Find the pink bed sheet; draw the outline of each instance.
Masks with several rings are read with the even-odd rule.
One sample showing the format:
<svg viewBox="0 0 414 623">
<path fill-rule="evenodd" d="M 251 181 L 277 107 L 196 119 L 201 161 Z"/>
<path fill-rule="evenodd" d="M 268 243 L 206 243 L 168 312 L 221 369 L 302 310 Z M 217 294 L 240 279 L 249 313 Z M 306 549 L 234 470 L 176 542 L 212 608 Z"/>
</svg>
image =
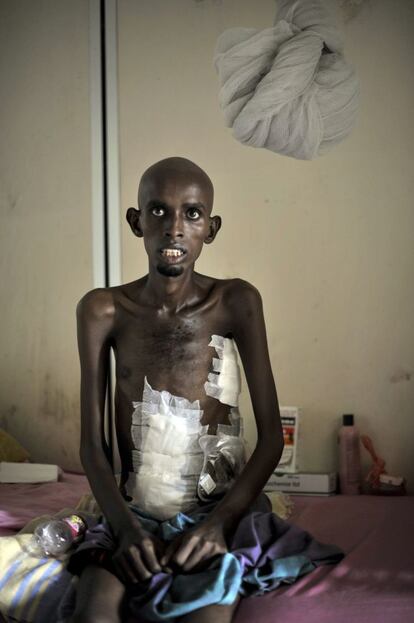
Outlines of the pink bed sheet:
<svg viewBox="0 0 414 623">
<path fill-rule="evenodd" d="M 18 531 L 33 518 L 45 514 L 53 514 L 66 507 L 75 507 L 82 495 L 90 490 L 85 475 L 65 472 L 58 482 L 35 484 L 0 484 L 0 536 L 12 535 Z"/>
<path fill-rule="evenodd" d="M 295 507 L 291 520 L 310 532 L 321 541 L 338 545 L 346 552 L 345 558 L 338 565 L 321 567 L 291 585 L 285 585 L 266 595 L 243 600 L 237 612 L 235 623 L 414 623 L 414 496 L 393 497 L 336 495 L 331 497 L 293 496 Z M 75 506 L 81 496 L 90 490 L 83 475 L 65 473 L 60 482 L 35 485 L 0 485 L 0 535 L 12 534 L 36 516 Z"/>
<path fill-rule="evenodd" d="M 247 599 L 241 603 L 236 619 L 236 623 L 348 623 L 414 623 L 414 496 L 393 497 L 336 495 L 331 497 L 293 496 L 296 508 L 290 520 L 312 533 L 318 540 L 337 544 L 346 552 L 346 557 L 337 565 L 320 567 L 291 586 L 284 586 L 265 596 Z"/>
</svg>

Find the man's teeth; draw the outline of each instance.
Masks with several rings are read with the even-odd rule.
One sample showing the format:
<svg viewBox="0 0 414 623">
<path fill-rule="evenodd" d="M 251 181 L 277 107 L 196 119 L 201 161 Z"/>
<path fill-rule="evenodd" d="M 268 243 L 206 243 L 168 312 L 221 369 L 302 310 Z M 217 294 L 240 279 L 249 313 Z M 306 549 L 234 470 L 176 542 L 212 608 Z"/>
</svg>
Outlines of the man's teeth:
<svg viewBox="0 0 414 623">
<path fill-rule="evenodd" d="M 177 257 L 182 256 L 184 252 L 178 249 L 163 249 L 162 252 L 163 255 L 169 257 L 167 256 Z"/>
</svg>

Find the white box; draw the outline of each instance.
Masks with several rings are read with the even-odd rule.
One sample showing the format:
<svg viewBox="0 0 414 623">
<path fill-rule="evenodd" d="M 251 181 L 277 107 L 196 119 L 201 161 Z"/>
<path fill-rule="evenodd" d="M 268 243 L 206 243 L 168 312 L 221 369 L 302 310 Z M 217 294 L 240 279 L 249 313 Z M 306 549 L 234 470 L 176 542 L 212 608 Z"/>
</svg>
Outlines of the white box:
<svg viewBox="0 0 414 623">
<path fill-rule="evenodd" d="M 279 474 L 273 473 L 268 482 L 264 487 L 264 491 L 281 491 L 287 493 L 310 494 L 331 494 L 335 492 L 337 488 L 337 472 L 331 472 L 329 473 L 307 473 L 285 474 Z"/>
<path fill-rule="evenodd" d="M 280 412 L 284 438 L 284 447 L 280 461 L 275 471 L 279 473 L 296 473 L 299 469 L 299 449 L 298 451 L 301 410 L 297 407 L 288 407 L 284 406 L 280 408 Z"/>
</svg>

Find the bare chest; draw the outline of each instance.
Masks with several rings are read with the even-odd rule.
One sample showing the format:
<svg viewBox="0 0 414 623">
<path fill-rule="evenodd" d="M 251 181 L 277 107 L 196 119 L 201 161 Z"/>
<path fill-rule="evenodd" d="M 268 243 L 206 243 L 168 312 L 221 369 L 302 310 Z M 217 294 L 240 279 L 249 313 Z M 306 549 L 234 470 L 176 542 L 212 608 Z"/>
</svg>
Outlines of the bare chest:
<svg viewBox="0 0 414 623">
<path fill-rule="evenodd" d="M 153 389 L 160 391 L 167 391 L 174 395 L 186 398 L 191 401 L 199 400 L 202 405 L 208 404 L 204 385 L 213 369 L 213 358 L 217 356 L 215 349 L 210 344 L 213 333 L 225 337 L 228 332 L 228 324 L 222 316 L 212 313 L 203 315 L 195 319 L 178 317 L 160 319 L 153 315 L 129 320 L 125 322 L 116 339 L 116 370 L 117 390 L 126 401 L 141 399 L 145 377 Z"/>
</svg>

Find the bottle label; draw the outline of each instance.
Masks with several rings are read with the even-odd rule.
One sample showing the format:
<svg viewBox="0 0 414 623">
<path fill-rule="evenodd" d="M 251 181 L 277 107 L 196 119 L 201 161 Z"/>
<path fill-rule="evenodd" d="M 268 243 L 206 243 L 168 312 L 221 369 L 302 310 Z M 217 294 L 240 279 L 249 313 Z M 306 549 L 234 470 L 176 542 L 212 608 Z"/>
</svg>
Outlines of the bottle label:
<svg viewBox="0 0 414 623">
<path fill-rule="evenodd" d="M 209 494 L 216 488 L 216 484 L 211 476 L 207 473 L 205 473 L 200 479 L 199 483 L 200 485 L 208 495 Z"/>
<path fill-rule="evenodd" d="M 76 543 L 81 540 L 86 530 L 86 523 L 82 518 L 74 514 L 67 517 L 63 518 L 63 521 L 68 524 L 71 530 L 73 538 L 73 542 Z"/>
</svg>

